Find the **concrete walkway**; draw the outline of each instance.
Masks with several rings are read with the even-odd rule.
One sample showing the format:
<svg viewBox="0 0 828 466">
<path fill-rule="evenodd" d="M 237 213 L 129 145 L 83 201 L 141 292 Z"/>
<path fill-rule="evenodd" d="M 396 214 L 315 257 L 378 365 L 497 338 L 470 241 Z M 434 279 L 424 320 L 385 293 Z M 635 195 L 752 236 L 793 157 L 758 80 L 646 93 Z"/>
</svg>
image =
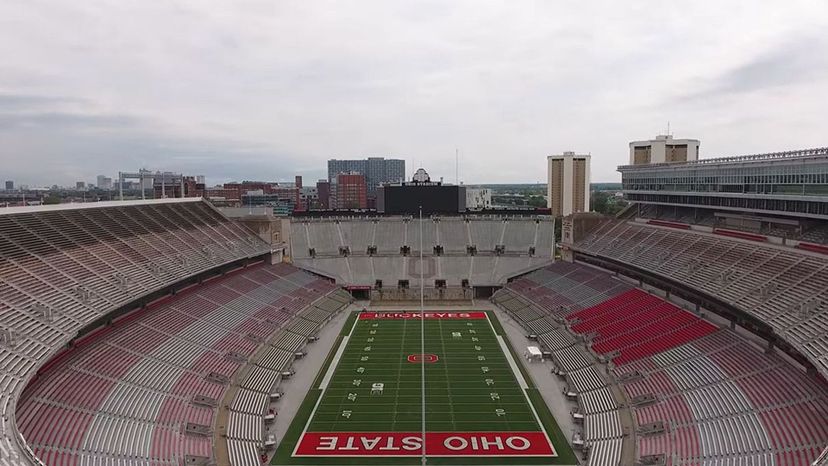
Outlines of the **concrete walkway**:
<svg viewBox="0 0 828 466">
<path fill-rule="evenodd" d="M 277 389 L 285 394 L 273 406 L 277 413 L 277 420 L 270 427 L 266 434 L 275 434 L 277 445 L 281 441 L 308 392 L 312 389 L 312 384 L 335 342 L 350 312 L 363 307 L 353 304 L 340 312 L 316 334 L 319 338 L 316 342 L 310 343 L 305 347 L 306 356 L 295 361 L 292 367 L 295 373 L 291 378 L 283 380 Z"/>
<path fill-rule="evenodd" d="M 575 432 L 582 432 L 582 426 L 572 423 L 571 412 L 577 408 L 577 402 L 567 400 L 564 395 L 565 387 L 565 381 L 551 372 L 553 366 L 550 361 L 545 360 L 541 362 L 531 362 L 521 361 L 529 373 L 536 388 L 540 391 L 547 406 L 557 422 L 563 434 L 569 443 Z M 476 304 L 474 308 L 494 310 L 495 314 L 500 322 L 512 346 L 519 355 L 528 346 L 538 346 L 537 342 L 527 339 L 526 332 L 521 325 L 510 316 L 489 302 Z M 573 450 L 577 454 L 579 450 Z"/>
</svg>

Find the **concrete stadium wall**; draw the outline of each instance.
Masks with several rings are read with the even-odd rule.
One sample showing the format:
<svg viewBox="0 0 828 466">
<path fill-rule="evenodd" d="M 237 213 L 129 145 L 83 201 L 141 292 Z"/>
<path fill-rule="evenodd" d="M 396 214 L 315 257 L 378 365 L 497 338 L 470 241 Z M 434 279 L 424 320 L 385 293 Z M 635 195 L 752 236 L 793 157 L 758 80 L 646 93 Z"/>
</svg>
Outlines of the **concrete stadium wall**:
<svg viewBox="0 0 828 466">
<path fill-rule="evenodd" d="M 295 265 L 332 278 L 342 285 L 372 286 L 381 279 L 385 288 L 396 288 L 399 280 L 409 280 L 410 288 L 419 288 L 421 276 L 425 287 L 432 288 L 437 279 L 445 280 L 448 287 L 461 285 L 464 279 L 472 286 L 498 286 L 504 284 L 508 278 L 547 265 L 552 261 L 553 251 L 554 221 L 550 218 L 520 217 L 480 217 L 471 216 L 416 219 L 400 217 L 319 219 L 314 217 L 292 220 L 290 231 L 292 257 Z M 340 255 L 339 246 L 348 246 L 351 252 L 347 257 Z M 495 255 L 495 245 L 505 245 L 505 254 Z M 400 248 L 405 245 L 410 247 L 408 258 L 400 254 Z M 469 245 L 477 246 L 477 253 L 473 256 L 466 253 Z M 443 255 L 434 255 L 434 248 L 437 244 L 443 247 Z M 376 255 L 367 255 L 368 246 L 377 246 Z M 316 257 L 309 257 L 308 248 L 315 248 Z M 422 231 L 422 261 L 420 257 L 420 231 Z M 530 256 L 530 248 L 534 248 L 534 254 Z"/>
</svg>

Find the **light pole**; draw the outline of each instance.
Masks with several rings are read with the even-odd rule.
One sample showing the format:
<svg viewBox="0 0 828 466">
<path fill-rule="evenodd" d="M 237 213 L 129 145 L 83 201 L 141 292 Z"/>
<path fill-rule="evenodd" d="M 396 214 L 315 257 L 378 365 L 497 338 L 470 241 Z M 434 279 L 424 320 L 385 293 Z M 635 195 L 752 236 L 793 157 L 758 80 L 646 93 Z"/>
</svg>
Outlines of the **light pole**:
<svg viewBox="0 0 828 466">
<path fill-rule="evenodd" d="M 425 406 L 426 398 L 425 371 L 425 363 L 423 358 L 425 357 L 424 334 L 424 274 L 423 270 L 424 266 L 423 261 L 423 225 L 422 206 L 419 206 L 419 222 L 420 276 L 420 312 L 421 334 L 421 351 L 420 356 L 421 372 L 422 410 L 421 414 L 422 430 L 422 453 L 421 462 L 423 466 L 426 466 L 426 410 Z"/>
</svg>

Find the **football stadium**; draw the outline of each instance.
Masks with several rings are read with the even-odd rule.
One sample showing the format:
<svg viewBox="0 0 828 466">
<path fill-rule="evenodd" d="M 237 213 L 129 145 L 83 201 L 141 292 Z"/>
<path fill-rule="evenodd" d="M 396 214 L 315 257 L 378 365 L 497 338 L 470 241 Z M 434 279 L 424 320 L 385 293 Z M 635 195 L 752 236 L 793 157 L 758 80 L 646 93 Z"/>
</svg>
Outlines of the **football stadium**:
<svg viewBox="0 0 828 466">
<path fill-rule="evenodd" d="M 0 466 L 330 465 L 743 465 L 804 466 L 827 463 L 828 429 L 828 149 L 814 150 L 620 166 L 624 195 L 633 202 L 615 217 L 580 211 L 557 218 L 543 209 L 446 213 L 306 212 L 275 221 L 280 227 L 280 241 L 199 197 L 0 208 L 0 407 Z"/>
</svg>

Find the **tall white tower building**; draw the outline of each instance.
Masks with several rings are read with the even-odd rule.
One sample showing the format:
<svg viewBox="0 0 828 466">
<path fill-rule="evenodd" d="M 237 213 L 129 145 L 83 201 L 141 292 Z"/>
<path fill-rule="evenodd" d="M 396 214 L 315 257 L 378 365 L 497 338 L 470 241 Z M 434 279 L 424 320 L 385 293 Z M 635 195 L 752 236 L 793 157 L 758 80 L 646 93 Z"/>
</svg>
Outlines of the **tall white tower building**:
<svg viewBox="0 0 828 466">
<path fill-rule="evenodd" d="M 630 152 L 629 165 L 681 162 L 685 162 L 698 160 L 700 141 L 695 139 L 674 139 L 672 135 L 658 135 L 655 139 L 642 141 L 633 141 L 629 143 Z"/>
<path fill-rule="evenodd" d="M 590 155 L 577 155 L 572 151 L 557 155 L 548 156 L 548 190 L 547 205 L 551 210 L 553 216 L 566 216 L 576 212 L 586 212 L 590 210 Z"/>
</svg>

